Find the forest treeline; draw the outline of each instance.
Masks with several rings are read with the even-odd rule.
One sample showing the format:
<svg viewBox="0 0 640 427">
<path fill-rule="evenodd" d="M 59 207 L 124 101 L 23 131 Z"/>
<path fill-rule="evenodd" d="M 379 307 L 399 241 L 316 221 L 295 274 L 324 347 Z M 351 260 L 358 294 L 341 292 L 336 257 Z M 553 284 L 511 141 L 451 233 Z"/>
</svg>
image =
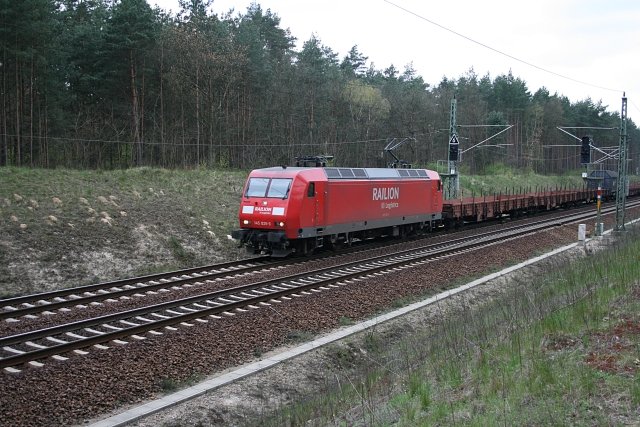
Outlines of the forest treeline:
<svg viewBox="0 0 640 427">
<path fill-rule="evenodd" d="M 431 165 L 447 156 L 451 99 L 456 96 L 459 125 L 514 125 L 510 130 L 463 155 L 462 162 L 472 173 L 481 173 L 488 165 L 497 162 L 542 173 L 559 173 L 580 167 L 579 142 L 557 130 L 557 126 L 620 127 L 619 114 L 588 98 L 577 102 L 542 88 L 531 94 L 524 80 L 507 73 L 494 77 L 476 75 L 472 68 L 456 79 L 444 78 L 436 85 L 429 85 L 409 64 L 399 69 L 392 65 L 379 70 L 356 45 L 342 58 L 315 35 L 296 48 L 294 36 L 280 25 L 278 14 L 253 3 L 245 12 L 218 15 L 207 12 L 212 0 L 182 0 L 177 14 L 151 8 L 145 0 L 0 0 L 0 109 L 0 164 L 39 167 L 112 168 L 136 166 L 191 167 L 201 165 L 241 168 L 290 163 L 295 156 L 318 154 L 335 155 L 335 165 L 382 166 L 390 160 L 381 154 L 390 138 L 414 138 L 396 153 L 414 164 Z M 501 127 L 460 127 L 459 134 L 463 150 L 485 139 Z M 617 130 L 589 130 L 597 146 L 617 146 L 620 137 Z M 628 129 L 630 141 L 640 141 L 638 128 L 629 120 Z M 632 143 L 631 158 L 637 160 L 637 150 Z"/>
</svg>

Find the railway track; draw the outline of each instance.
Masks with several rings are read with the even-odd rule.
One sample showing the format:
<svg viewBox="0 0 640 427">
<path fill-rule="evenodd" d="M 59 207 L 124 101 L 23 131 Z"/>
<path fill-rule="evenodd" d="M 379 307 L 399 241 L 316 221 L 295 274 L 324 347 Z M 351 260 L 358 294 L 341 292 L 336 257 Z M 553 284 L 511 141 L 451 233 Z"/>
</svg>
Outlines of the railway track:
<svg viewBox="0 0 640 427">
<path fill-rule="evenodd" d="M 91 305 L 101 305 L 105 302 L 113 302 L 117 300 L 158 294 L 213 281 L 256 272 L 266 271 L 304 262 L 326 258 L 337 255 L 332 252 L 325 252 L 312 257 L 301 258 L 275 259 L 265 256 L 181 270 L 70 288 L 0 300 L 0 321 L 17 322 L 22 318 L 33 319 L 41 315 L 51 315 L 60 312 L 67 312 L 74 308 L 85 308 Z M 395 241 L 373 244 L 363 243 L 338 251 L 339 256 L 395 244 L 399 244 Z"/>
<path fill-rule="evenodd" d="M 60 312 L 67 312 L 75 308 L 83 309 L 89 306 L 99 306 L 106 302 L 111 302 L 132 297 L 142 297 L 195 286 L 204 282 L 213 281 L 254 272 L 284 267 L 307 260 L 316 260 L 336 255 L 330 251 L 313 257 L 281 260 L 273 259 L 266 256 L 180 270 L 89 285 L 68 288 L 42 293 L 21 296 L 0 300 L 0 321 L 15 322 L 22 318 L 33 319 L 41 315 L 51 315 Z M 370 244 L 361 242 L 351 248 L 344 248 L 336 254 L 343 255 L 399 244 L 395 241 Z M 432 237 L 429 235 L 421 237 Z"/>
<path fill-rule="evenodd" d="M 564 224 L 583 220 L 594 217 L 592 211 L 588 213 L 575 213 L 563 218 L 543 219 L 524 226 L 518 225 L 498 231 L 482 233 L 478 235 L 450 240 L 444 243 L 431 244 L 389 255 L 376 256 L 363 260 L 227 289 L 76 322 L 0 338 L 0 367 L 9 372 L 18 372 L 23 364 L 41 366 L 44 360 L 49 357 L 59 360 L 67 359 L 72 352 L 83 353 L 92 346 L 98 349 L 106 349 L 111 346 L 127 344 L 128 340 L 140 340 L 148 338 L 143 334 L 156 335 L 182 327 L 190 327 L 196 323 L 206 323 L 224 316 L 233 316 L 240 312 L 280 303 L 289 299 L 329 290 L 357 280 L 365 280 L 368 276 L 384 274 L 410 266 L 429 262 L 512 239 Z M 614 210 L 608 207 L 603 213 Z"/>
<path fill-rule="evenodd" d="M 134 295 L 141 295 L 147 293 L 155 293 L 173 288 L 190 285 L 196 281 L 211 280 L 236 274 L 245 274 L 253 271 L 282 266 L 291 263 L 286 261 L 274 261 L 267 257 L 228 262 L 207 266 L 114 281 L 84 286 L 76 287 L 0 300 L 0 320 L 15 320 L 20 317 L 27 316 L 33 316 L 38 313 L 53 314 L 56 310 L 60 310 L 74 306 L 86 306 L 100 301 L 113 300 Z"/>
</svg>

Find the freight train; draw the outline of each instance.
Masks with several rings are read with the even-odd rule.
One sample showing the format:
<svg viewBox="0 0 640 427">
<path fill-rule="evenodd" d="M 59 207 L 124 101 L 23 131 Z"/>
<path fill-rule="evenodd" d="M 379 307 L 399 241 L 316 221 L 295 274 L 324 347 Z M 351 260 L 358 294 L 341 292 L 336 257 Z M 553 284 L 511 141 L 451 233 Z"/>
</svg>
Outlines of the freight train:
<svg viewBox="0 0 640 427">
<path fill-rule="evenodd" d="M 252 254 L 268 254 L 274 257 L 284 257 L 291 254 L 308 255 L 318 248 L 336 248 L 349 244 L 355 239 L 364 239 L 381 236 L 405 236 L 429 231 L 435 228 L 460 225 L 466 222 L 478 222 L 507 215 L 514 216 L 521 214 L 585 203 L 596 200 L 596 189 L 571 190 L 565 189 L 527 191 L 520 194 L 498 194 L 454 200 L 443 200 L 442 180 L 437 172 L 426 169 L 313 167 L 291 167 L 281 166 L 254 170 L 250 174 L 244 187 L 239 212 L 240 229 L 232 231 L 232 236 Z"/>
</svg>

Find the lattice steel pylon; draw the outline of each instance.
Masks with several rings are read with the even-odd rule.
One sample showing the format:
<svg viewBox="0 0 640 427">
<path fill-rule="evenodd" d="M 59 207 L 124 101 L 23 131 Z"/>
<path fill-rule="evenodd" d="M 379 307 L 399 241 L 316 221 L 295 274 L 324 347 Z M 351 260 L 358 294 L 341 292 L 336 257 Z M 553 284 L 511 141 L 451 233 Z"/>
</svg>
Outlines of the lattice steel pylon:
<svg viewBox="0 0 640 427">
<path fill-rule="evenodd" d="M 459 183 L 458 162 L 460 161 L 459 144 L 457 136 L 457 130 L 456 115 L 457 105 L 455 96 L 451 101 L 450 116 L 450 122 L 448 151 L 448 169 L 445 178 L 447 179 L 447 183 L 445 187 L 445 199 L 448 200 L 458 198 L 459 192 Z"/>
<path fill-rule="evenodd" d="M 627 185 L 627 132 L 626 128 L 627 108 L 627 99 L 625 94 L 623 92 L 621 114 L 620 137 L 619 147 L 618 174 L 616 192 L 616 222 L 615 231 L 624 231 L 625 227 L 624 223 L 625 217 L 625 212 Z"/>
</svg>

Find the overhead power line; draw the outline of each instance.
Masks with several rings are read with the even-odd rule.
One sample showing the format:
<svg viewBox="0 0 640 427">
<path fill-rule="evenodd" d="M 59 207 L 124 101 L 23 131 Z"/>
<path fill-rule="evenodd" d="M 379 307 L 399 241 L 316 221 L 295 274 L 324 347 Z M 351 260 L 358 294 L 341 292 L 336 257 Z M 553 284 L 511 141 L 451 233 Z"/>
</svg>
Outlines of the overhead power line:
<svg viewBox="0 0 640 427">
<path fill-rule="evenodd" d="M 236 148 L 270 148 L 281 147 L 294 148 L 306 146 L 314 147 L 317 146 L 335 146 L 359 144 L 365 144 L 381 142 L 386 142 L 387 138 L 382 138 L 361 140 L 345 141 L 325 142 L 321 141 L 315 142 L 291 143 L 270 143 L 270 138 L 263 138 L 251 143 L 228 143 L 214 142 L 210 140 L 206 140 L 206 142 L 162 142 L 123 140 L 89 139 L 52 136 L 35 136 L 22 137 L 56 142 L 77 143 L 127 144 L 132 145 L 138 144 L 146 146 L 165 146 L 178 148 L 183 147 Z M 0 133 L 0 136 L 16 138 L 18 134 L 12 134 Z M 189 133 L 188 137 L 193 141 L 194 135 Z M 421 136 L 426 134 L 416 134 L 416 136 Z"/>
<path fill-rule="evenodd" d="M 582 129 L 601 130 L 613 130 L 620 129 L 617 127 L 603 127 L 583 126 L 562 126 L 558 128 L 565 129 Z"/>
<path fill-rule="evenodd" d="M 630 98 L 629 101 L 635 108 L 637 110 L 640 112 L 640 109 Z"/>
<path fill-rule="evenodd" d="M 464 39 L 504 56 L 534 68 L 542 71 L 562 78 L 568 80 L 585 85 L 613 92 L 623 92 L 623 90 L 610 88 L 575 79 L 571 77 L 560 74 L 527 61 L 526 61 L 485 44 L 474 39 L 449 28 L 418 14 L 388 0 L 383 0 L 387 3 L 403 11 L 416 17 Z"/>
</svg>

